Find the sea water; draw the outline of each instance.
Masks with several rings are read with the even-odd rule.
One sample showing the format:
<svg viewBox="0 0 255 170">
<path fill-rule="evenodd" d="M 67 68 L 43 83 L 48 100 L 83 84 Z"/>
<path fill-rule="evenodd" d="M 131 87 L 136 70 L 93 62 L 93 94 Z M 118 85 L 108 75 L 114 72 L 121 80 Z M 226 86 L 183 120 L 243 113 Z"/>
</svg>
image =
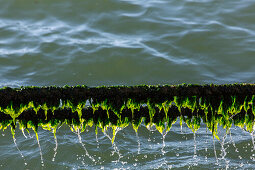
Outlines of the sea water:
<svg viewBox="0 0 255 170">
<path fill-rule="evenodd" d="M 84 84 L 89 86 L 108 85 L 167 84 L 194 83 L 199 84 L 214 83 L 218 84 L 229 83 L 254 83 L 255 61 L 255 0 L 233 0 L 229 1 L 209 0 L 7 0 L 0 0 L 0 87 L 6 86 L 15 87 L 30 85 L 46 86 L 53 85 L 59 86 Z M 253 135 L 237 127 L 232 127 L 228 133 L 223 129 L 219 130 L 221 140 L 214 139 L 204 124 L 195 134 L 185 125 L 181 128 L 178 121 L 165 136 L 152 128 L 148 130 L 143 124 L 136 133 L 130 125 L 117 133 L 113 143 L 109 138 L 113 134 L 103 133 L 99 128 L 96 136 L 94 127 L 89 128 L 83 133 L 73 132 L 65 125 L 58 129 L 55 138 L 53 133 L 39 129 L 38 134 L 38 141 L 35 133 L 17 130 L 14 139 L 9 128 L 0 134 L 0 169 L 67 169 L 142 169 L 168 169 L 172 168 L 209 169 L 219 168 L 224 169 L 253 169 L 255 162 L 254 139 Z"/>
</svg>

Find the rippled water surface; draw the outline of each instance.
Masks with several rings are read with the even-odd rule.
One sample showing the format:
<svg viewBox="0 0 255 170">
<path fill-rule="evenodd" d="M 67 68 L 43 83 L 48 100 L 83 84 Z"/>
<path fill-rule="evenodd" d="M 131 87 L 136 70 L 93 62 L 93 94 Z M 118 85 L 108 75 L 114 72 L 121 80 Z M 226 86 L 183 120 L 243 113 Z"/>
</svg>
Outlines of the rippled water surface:
<svg viewBox="0 0 255 170">
<path fill-rule="evenodd" d="M 255 147 L 250 133 L 244 131 L 239 128 L 232 128 L 230 133 L 226 134 L 225 130 L 219 128 L 219 133 L 220 141 L 214 141 L 210 131 L 209 133 L 204 125 L 194 134 L 186 125 L 181 128 L 177 122 L 165 136 L 156 131 L 155 126 L 148 130 L 145 126 L 141 126 L 138 130 L 137 136 L 131 125 L 121 130 L 116 134 L 116 138 L 114 144 L 111 143 L 112 132 L 110 128 L 105 135 L 99 130 L 96 136 L 94 127 L 88 128 L 85 132 L 81 133 L 81 139 L 66 126 L 61 127 L 57 132 L 57 149 L 55 153 L 56 145 L 53 134 L 50 132 L 39 129 L 39 139 L 42 152 L 43 165 L 41 162 L 40 151 L 34 132 L 29 133 L 25 132 L 26 138 L 22 135 L 21 131 L 17 131 L 16 135 L 16 143 L 24 158 L 23 158 L 13 142 L 12 136 L 10 130 L 4 131 L 0 137 L 0 148 L 1 152 L 0 169 L 16 169 L 17 165 L 21 169 L 115 169 L 172 169 L 213 169 L 217 168 L 224 169 L 254 169 L 255 155 Z"/>
<path fill-rule="evenodd" d="M 194 83 L 202 84 L 209 83 L 233 83 L 240 82 L 253 83 L 255 68 L 255 0 L 228 0 L 224 1 L 216 0 L 0 0 L 0 87 L 7 86 L 14 87 L 28 85 L 70 85 L 85 84 L 90 86 L 105 85 L 165 84 Z M 224 156 L 220 142 L 216 141 L 216 158 L 214 152 L 212 138 L 205 128 L 201 128 L 195 138 L 191 131 L 181 132 L 177 124 L 165 137 L 165 146 L 162 152 L 162 135 L 156 131 L 152 133 L 142 126 L 139 132 L 139 141 L 131 127 L 125 129 L 119 132 L 116 138 L 116 147 L 113 147 L 109 139 L 104 135 L 99 133 L 97 143 L 93 128 L 82 134 L 82 140 L 90 156 L 86 155 L 84 149 L 80 143 L 77 134 L 72 133 L 67 127 L 61 127 L 57 133 L 58 145 L 56 159 L 52 161 L 55 144 L 54 137 L 50 132 L 40 131 L 39 135 L 45 167 L 41 167 L 39 149 L 35 137 L 25 139 L 21 132 L 17 132 L 16 137 L 18 146 L 25 157 L 23 159 L 14 144 L 9 130 L 5 131 L 1 137 L 0 151 L 1 155 L 0 166 L 4 169 L 19 167 L 33 169 L 50 169 L 109 168 L 149 169 L 154 168 L 184 168 L 205 169 L 234 167 L 251 169 L 254 165 L 254 151 L 250 134 L 239 129 L 233 130 L 232 139 L 228 135 L 226 140 L 230 144 Z"/>
<path fill-rule="evenodd" d="M 0 68 L 1 86 L 7 85 L 11 86 L 20 85 L 63 85 L 68 84 L 72 85 L 79 84 L 95 85 L 136 84 L 151 84 L 206 83 L 220 83 L 253 82 L 255 68 L 254 64 L 255 44 L 255 16 L 254 12 L 255 2 L 251 0 L 233 0 L 229 1 L 207 0 L 128 0 L 124 1 L 118 0 L 36 0 L 1 0 L 0 15 Z"/>
</svg>

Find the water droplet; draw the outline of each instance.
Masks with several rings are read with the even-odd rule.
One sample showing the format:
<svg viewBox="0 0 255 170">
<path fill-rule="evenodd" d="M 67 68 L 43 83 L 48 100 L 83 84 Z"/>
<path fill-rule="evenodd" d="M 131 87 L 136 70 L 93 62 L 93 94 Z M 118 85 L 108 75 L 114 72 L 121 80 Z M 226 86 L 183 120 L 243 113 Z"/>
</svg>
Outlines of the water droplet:
<svg viewBox="0 0 255 170">
<path fill-rule="evenodd" d="M 74 133 L 75 131 L 78 137 L 78 139 L 84 150 L 87 157 L 88 156 L 94 163 L 95 161 L 95 159 L 90 155 L 89 154 L 86 148 L 84 142 L 83 144 L 80 134 L 79 129 L 78 127 L 76 132 L 74 129 Z"/>
<path fill-rule="evenodd" d="M 118 156 L 118 160 L 116 160 L 116 163 L 120 161 L 120 160 L 123 156 L 121 155 L 119 150 L 114 141 L 114 138 L 118 132 L 119 131 L 123 129 L 119 127 L 115 127 L 113 130 L 113 135 L 112 139 L 108 133 L 107 135 L 107 129 L 105 128 L 103 132 L 106 137 L 111 141 L 113 149 L 115 150 L 113 152 L 112 150 L 112 154 L 113 156 L 115 152 Z"/>
<path fill-rule="evenodd" d="M 56 134 L 53 130 L 55 143 L 54 154 L 52 160 L 54 163 L 55 159 L 57 152 L 58 144 Z"/>
<path fill-rule="evenodd" d="M 215 139 L 213 137 L 213 141 L 214 153 L 216 161 L 215 165 L 216 164 L 217 166 L 219 164 L 218 161 L 216 149 L 215 144 Z"/>
<path fill-rule="evenodd" d="M 253 149 L 254 150 L 255 150 L 255 146 L 254 135 L 254 130 L 251 134 L 252 141 Z"/>
<path fill-rule="evenodd" d="M 18 146 L 16 142 L 16 139 L 14 135 L 13 136 L 13 141 L 19 153 L 24 160 L 25 167 L 27 164 L 25 159 L 24 156 Z"/>
<path fill-rule="evenodd" d="M 136 134 L 138 147 L 138 151 L 137 151 L 139 155 L 140 153 L 140 140 L 138 134 L 137 130 L 136 132 L 135 130 Z"/>
<path fill-rule="evenodd" d="M 26 134 L 25 136 L 24 128 L 21 129 L 23 130 L 21 130 L 24 137 L 27 138 Z"/>
</svg>

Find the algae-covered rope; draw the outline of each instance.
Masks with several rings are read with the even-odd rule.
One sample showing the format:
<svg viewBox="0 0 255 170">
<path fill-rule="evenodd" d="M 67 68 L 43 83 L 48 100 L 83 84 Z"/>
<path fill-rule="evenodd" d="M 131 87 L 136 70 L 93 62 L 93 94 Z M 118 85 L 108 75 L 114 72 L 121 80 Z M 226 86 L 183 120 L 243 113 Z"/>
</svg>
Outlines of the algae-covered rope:
<svg viewBox="0 0 255 170">
<path fill-rule="evenodd" d="M 57 87 L 53 86 L 49 87 L 38 87 L 30 86 L 18 88 L 9 88 L 7 87 L 0 89 L 0 107 L 7 106 L 12 102 L 17 105 L 29 101 L 47 102 L 49 100 L 58 102 L 60 98 L 66 100 L 64 99 L 82 100 L 91 98 L 94 99 L 102 100 L 113 97 L 118 98 L 133 98 L 142 99 L 155 98 L 153 99 L 159 98 L 163 99 L 175 96 L 179 96 L 183 97 L 188 96 L 229 96 L 242 95 L 240 96 L 255 95 L 255 84 L 240 84 L 218 85 L 210 84 L 212 85 L 191 85 L 183 84 L 181 85 L 174 85 L 150 86 L 146 85 L 134 86 L 110 86 L 108 87 L 104 86 L 98 87 L 76 86 L 71 87 L 67 86 L 63 87 Z"/>
<path fill-rule="evenodd" d="M 184 84 L 180 85 L 174 85 L 150 86 L 146 85 L 134 86 L 113 86 L 107 87 L 105 86 L 99 87 L 76 86 L 72 87 L 67 86 L 61 87 L 32 87 L 10 88 L 7 87 L 0 89 L 0 129 L 9 126 L 15 127 L 17 121 L 25 127 L 32 126 L 40 126 L 44 127 L 49 125 L 53 127 L 57 126 L 61 122 L 65 122 L 70 125 L 93 124 L 102 128 L 109 125 L 116 126 L 125 126 L 130 123 L 137 128 L 142 121 L 149 125 L 155 124 L 158 130 L 162 131 L 166 124 L 169 129 L 179 116 L 194 132 L 198 129 L 202 120 L 216 137 L 218 123 L 226 128 L 230 128 L 233 123 L 238 126 L 245 127 L 250 131 L 254 131 L 254 117 L 255 109 L 254 105 L 255 99 L 255 84 L 203 85 L 190 85 Z"/>
</svg>

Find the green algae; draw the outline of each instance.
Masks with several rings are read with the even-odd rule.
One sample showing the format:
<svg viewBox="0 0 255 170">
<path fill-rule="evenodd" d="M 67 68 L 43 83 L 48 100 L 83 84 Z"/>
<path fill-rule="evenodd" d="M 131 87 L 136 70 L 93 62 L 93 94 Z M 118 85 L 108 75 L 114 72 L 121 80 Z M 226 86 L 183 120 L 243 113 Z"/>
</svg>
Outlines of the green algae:
<svg viewBox="0 0 255 170">
<path fill-rule="evenodd" d="M 194 133 L 200 128 L 201 122 L 205 123 L 207 127 L 215 138 L 219 139 L 217 135 L 218 131 L 218 126 L 222 126 L 224 129 L 228 130 L 234 125 L 253 133 L 255 125 L 255 108 L 254 104 L 255 100 L 255 89 L 253 84 L 215 85 L 193 85 L 181 84 L 183 85 L 172 86 L 168 85 L 162 86 L 149 86 L 145 85 L 135 86 L 119 86 L 109 87 L 105 86 L 90 88 L 86 86 L 77 86 L 73 87 L 65 86 L 63 88 L 57 87 L 22 87 L 19 89 L 6 88 L 0 89 L 0 113 L 0 129 L 3 130 L 10 126 L 14 135 L 16 123 L 20 123 L 20 129 L 32 129 L 37 135 L 38 127 L 51 131 L 55 134 L 57 127 L 63 124 L 67 124 L 71 130 L 83 132 L 87 126 L 95 126 L 95 133 L 100 129 L 105 132 L 110 126 L 115 134 L 117 127 L 124 128 L 131 124 L 136 132 L 143 122 L 146 126 L 155 125 L 157 130 L 162 134 L 164 130 L 169 131 L 172 125 L 179 118 L 181 127 L 184 122 Z M 112 139 L 114 142 L 115 136 Z"/>
</svg>

